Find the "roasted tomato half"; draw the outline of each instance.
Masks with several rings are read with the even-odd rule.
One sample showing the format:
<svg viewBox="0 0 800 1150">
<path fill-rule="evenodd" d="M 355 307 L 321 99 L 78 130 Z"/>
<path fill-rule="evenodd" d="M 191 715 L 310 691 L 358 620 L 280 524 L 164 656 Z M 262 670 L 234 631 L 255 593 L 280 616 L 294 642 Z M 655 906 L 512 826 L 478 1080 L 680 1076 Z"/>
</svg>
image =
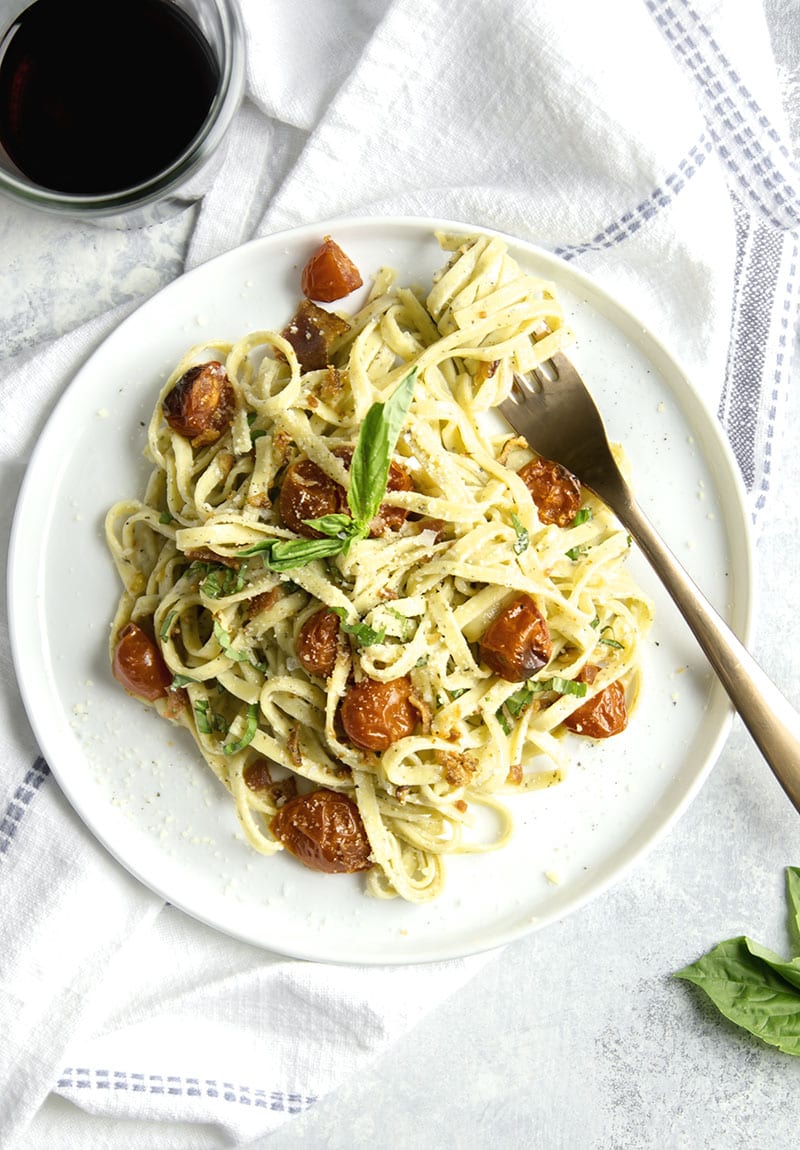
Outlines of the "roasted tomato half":
<svg viewBox="0 0 800 1150">
<path fill-rule="evenodd" d="M 327 873 L 351 873 L 368 869 L 371 865 L 369 842 L 356 804 L 346 795 L 325 788 L 321 788 L 298 796 L 286 802 L 270 820 L 271 831 L 288 851 L 311 869 Z"/>
</svg>

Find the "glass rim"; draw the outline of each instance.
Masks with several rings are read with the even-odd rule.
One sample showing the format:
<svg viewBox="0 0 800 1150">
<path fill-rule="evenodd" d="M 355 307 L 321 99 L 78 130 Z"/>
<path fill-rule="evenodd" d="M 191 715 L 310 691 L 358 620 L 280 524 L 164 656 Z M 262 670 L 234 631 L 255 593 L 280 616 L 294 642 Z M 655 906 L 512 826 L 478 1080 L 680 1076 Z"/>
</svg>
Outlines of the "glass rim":
<svg viewBox="0 0 800 1150">
<path fill-rule="evenodd" d="M 83 215 L 110 215 L 145 206 L 176 190 L 210 157 L 220 144 L 241 101 L 245 84 L 244 28 L 237 0 L 215 0 L 222 24 L 223 48 L 220 77 L 216 92 L 205 121 L 195 136 L 170 165 L 151 177 L 136 184 L 113 192 L 95 193 L 68 193 L 46 188 L 27 179 L 22 175 L 0 168 L 0 191 L 32 207 Z"/>
</svg>

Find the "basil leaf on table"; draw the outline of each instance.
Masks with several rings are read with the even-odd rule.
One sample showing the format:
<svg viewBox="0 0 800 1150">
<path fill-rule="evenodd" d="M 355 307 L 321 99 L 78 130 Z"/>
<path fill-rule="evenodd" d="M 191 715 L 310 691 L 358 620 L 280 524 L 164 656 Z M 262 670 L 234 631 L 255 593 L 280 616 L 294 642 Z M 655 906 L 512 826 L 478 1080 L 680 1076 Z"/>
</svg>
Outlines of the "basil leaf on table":
<svg viewBox="0 0 800 1150">
<path fill-rule="evenodd" d="M 694 963 L 676 972 L 675 977 L 694 983 L 703 990 L 723 1015 L 758 1038 L 788 1054 L 800 1056 L 800 869 L 786 868 L 786 894 L 789 913 L 789 932 L 795 957 L 786 961 L 771 950 L 743 935 L 722 942 Z"/>
</svg>

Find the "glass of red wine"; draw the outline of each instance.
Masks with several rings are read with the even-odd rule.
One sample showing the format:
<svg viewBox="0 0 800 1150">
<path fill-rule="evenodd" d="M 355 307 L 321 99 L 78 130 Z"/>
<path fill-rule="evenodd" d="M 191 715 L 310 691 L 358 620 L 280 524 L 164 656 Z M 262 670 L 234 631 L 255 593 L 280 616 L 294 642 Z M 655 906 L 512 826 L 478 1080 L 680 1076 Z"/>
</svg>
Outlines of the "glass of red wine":
<svg viewBox="0 0 800 1150">
<path fill-rule="evenodd" d="M 202 197 L 222 160 L 220 147 L 243 94 L 245 78 L 244 34 L 237 0 L 0 0 L 0 192 L 32 207 L 117 226 L 139 226 L 165 219 Z"/>
</svg>

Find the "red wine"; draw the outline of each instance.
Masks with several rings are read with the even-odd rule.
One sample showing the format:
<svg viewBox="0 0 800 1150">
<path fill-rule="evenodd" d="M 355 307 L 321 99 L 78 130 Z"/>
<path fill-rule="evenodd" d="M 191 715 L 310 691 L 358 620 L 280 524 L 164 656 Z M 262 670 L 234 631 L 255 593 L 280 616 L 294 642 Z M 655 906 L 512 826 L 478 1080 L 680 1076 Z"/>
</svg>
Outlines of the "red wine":
<svg viewBox="0 0 800 1150">
<path fill-rule="evenodd" d="M 205 120 L 217 89 L 220 74 L 210 47 L 190 17 L 167 0 L 38 0 L 20 14 L 0 44 L 0 143 L 11 160 L 27 178 L 45 188 L 64 193 L 103 194 L 129 188 L 160 173 L 174 161 L 192 141 Z"/>
</svg>

